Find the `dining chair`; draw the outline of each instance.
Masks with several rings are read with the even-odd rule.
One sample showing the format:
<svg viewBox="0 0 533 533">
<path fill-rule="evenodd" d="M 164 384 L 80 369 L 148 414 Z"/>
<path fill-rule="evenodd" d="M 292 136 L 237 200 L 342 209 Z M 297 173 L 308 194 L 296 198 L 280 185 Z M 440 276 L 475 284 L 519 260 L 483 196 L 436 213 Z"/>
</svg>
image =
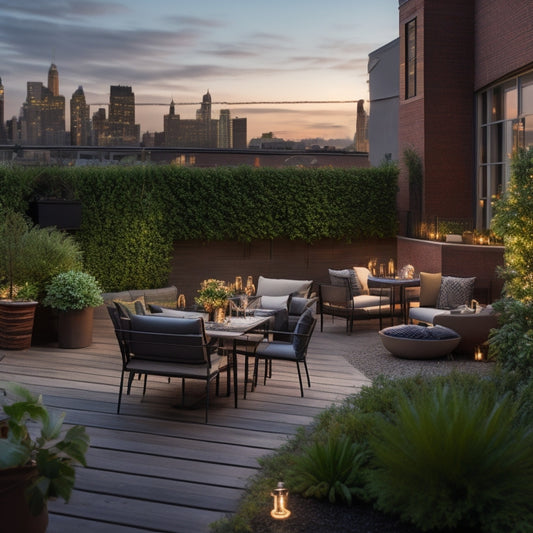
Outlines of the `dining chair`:
<svg viewBox="0 0 533 533">
<path fill-rule="evenodd" d="M 265 361 L 265 369 L 264 384 L 266 384 L 266 378 L 271 376 L 271 363 L 275 360 L 288 361 L 296 363 L 298 373 L 301 396 L 304 396 L 303 384 L 300 363 L 303 363 L 306 374 L 308 387 L 311 387 L 310 378 L 306 360 L 308 346 L 317 321 L 314 317 L 311 309 L 307 309 L 301 316 L 293 332 L 290 333 L 290 340 L 285 341 L 277 340 L 266 340 L 257 344 L 254 351 L 237 349 L 236 352 L 245 356 L 245 383 L 248 383 L 249 361 L 250 357 L 254 359 L 254 368 L 252 380 L 252 389 L 256 387 L 258 376 L 258 368 L 260 359 Z M 277 332 L 269 332 L 269 338 Z M 244 397 L 246 397 L 246 386 L 245 391 Z"/>
<path fill-rule="evenodd" d="M 216 345 L 207 342 L 203 318 L 178 318 L 131 315 L 129 319 L 119 319 L 120 329 L 115 329 L 122 356 L 122 368 L 117 409 L 117 414 L 120 413 L 124 376 L 128 373 L 128 385 L 127 394 L 129 394 L 133 378 L 136 374 L 144 375 L 143 397 L 146 391 L 146 377 L 151 374 L 170 378 L 177 377 L 182 379 L 182 406 L 185 400 L 185 379 L 205 380 L 205 422 L 208 422 L 209 392 L 209 383 L 219 375 L 220 358 L 216 353 Z"/>
</svg>

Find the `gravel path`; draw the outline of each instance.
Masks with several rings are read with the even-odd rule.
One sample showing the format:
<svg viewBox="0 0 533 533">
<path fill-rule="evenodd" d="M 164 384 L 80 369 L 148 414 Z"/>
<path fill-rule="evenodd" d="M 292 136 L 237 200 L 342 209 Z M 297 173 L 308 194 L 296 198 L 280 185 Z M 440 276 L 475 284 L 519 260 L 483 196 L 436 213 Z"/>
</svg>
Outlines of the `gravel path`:
<svg viewBox="0 0 533 533">
<path fill-rule="evenodd" d="M 494 367 L 494 363 L 476 362 L 471 358 L 462 355 L 451 358 L 445 358 L 430 360 L 413 360 L 397 358 L 385 349 L 380 340 L 376 329 L 367 328 L 357 331 L 352 334 L 354 338 L 354 346 L 349 354 L 345 354 L 346 359 L 369 379 L 373 379 L 381 375 L 394 378 L 407 377 L 418 375 L 444 375 L 456 370 L 469 373 L 488 374 Z"/>
</svg>

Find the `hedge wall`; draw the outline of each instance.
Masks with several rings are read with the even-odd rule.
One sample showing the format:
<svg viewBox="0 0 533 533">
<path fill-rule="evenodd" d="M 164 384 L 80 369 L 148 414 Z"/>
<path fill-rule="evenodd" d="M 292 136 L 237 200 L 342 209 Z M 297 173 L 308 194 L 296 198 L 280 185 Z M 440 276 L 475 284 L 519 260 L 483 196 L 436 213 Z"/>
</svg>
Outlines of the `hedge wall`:
<svg viewBox="0 0 533 533">
<path fill-rule="evenodd" d="M 235 240 L 247 242 L 257 239 L 285 238 L 302 240 L 309 243 L 328 238 L 350 241 L 371 238 L 387 238 L 395 235 L 397 228 L 396 199 L 398 171 L 394 165 L 371 169 L 284 169 L 241 167 L 235 168 L 225 167 L 204 169 L 169 166 L 154 166 L 71 168 L 34 168 L 0 167 L 0 205 L 11 205 L 24 212 L 36 194 L 73 194 L 82 201 L 82 227 L 76 234 L 84 252 L 85 266 L 108 291 L 164 285 L 167 281 L 173 242 L 183 240 Z"/>
</svg>

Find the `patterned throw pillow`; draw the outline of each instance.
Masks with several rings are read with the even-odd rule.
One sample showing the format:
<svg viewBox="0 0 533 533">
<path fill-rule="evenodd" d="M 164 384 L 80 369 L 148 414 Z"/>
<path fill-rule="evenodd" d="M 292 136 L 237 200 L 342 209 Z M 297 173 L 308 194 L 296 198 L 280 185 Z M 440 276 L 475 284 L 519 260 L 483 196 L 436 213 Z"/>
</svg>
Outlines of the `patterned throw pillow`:
<svg viewBox="0 0 533 533">
<path fill-rule="evenodd" d="M 458 334 L 452 329 L 442 326 L 427 327 L 415 325 L 400 325 L 392 327 L 386 328 L 381 332 L 388 336 L 393 337 L 409 339 L 436 340 L 440 340 L 453 338 L 457 338 Z"/>
<path fill-rule="evenodd" d="M 346 280 L 350 287 L 353 296 L 357 296 L 362 294 L 362 287 L 358 277 L 355 272 L 353 268 L 348 269 L 338 270 L 328 269 L 331 285 L 338 286 L 346 286 Z"/>
<path fill-rule="evenodd" d="M 144 297 L 139 297 L 133 301 L 115 300 L 114 299 L 114 303 L 118 310 L 120 315 L 124 317 L 128 318 L 130 314 L 146 314 L 146 306 Z"/>
<path fill-rule="evenodd" d="M 448 276 L 443 276 L 442 278 L 440 291 L 436 307 L 440 309 L 454 309 L 461 305 L 469 305 L 472 299 L 474 286 L 476 277 L 464 278 Z"/>
</svg>

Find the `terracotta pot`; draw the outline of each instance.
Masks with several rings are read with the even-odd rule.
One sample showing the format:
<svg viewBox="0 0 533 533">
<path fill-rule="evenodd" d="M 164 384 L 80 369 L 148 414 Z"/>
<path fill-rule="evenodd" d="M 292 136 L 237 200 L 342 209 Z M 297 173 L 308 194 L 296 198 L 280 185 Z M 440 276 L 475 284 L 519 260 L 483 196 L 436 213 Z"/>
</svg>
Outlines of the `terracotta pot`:
<svg viewBox="0 0 533 533">
<path fill-rule="evenodd" d="M 67 348 L 72 349 L 88 347 L 92 343 L 93 321 L 94 307 L 89 307 L 82 310 L 70 311 L 60 311 L 58 315 L 58 344 L 60 348 Z"/>
<path fill-rule="evenodd" d="M 22 301 L 0 300 L 0 348 L 5 349 L 20 350 L 31 348 L 31 343 L 35 312 L 37 302 L 33 301 Z"/>
<path fill-rule="evenodd" d="M 40 514 L 36 516 L 31 515 L 25 494 L 25 490 L 37 475 L 37 469 L 33 466 L 26 466 L 0 470 L 0 531 L 23 533 L 45 533 L 48 523 L 48 513 L 46 505 Z"/>
</svg>

